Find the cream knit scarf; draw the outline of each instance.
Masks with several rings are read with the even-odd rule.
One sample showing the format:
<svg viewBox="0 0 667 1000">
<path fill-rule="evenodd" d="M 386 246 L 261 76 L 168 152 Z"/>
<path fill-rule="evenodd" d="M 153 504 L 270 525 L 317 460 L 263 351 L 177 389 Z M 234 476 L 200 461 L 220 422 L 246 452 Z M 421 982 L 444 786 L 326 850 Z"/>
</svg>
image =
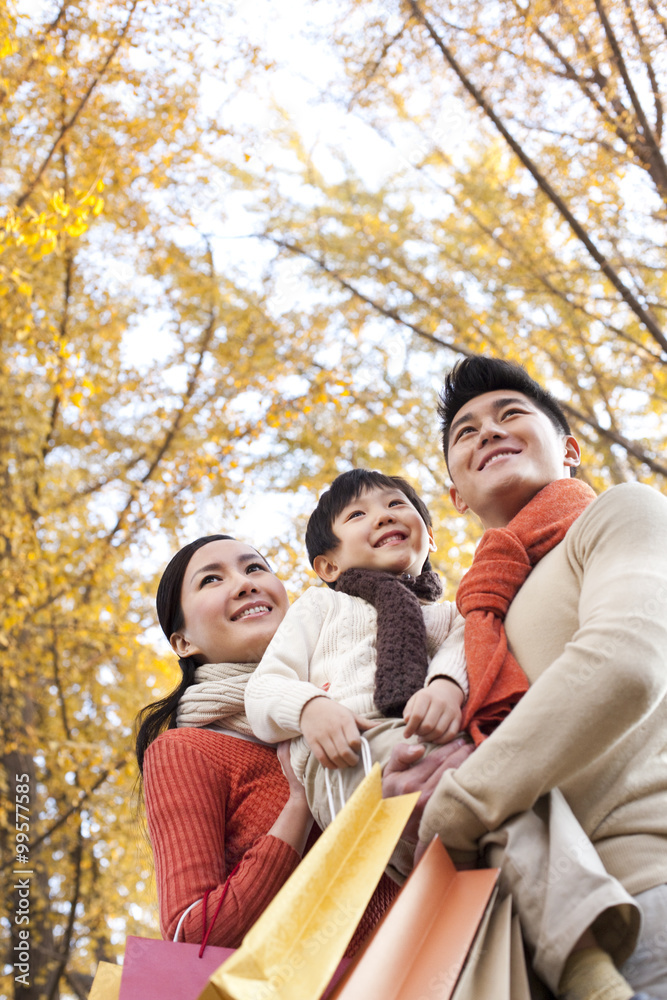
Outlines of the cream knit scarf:
<svg viewBox="0 0 667 1000">
<path fill-rule="evenodd" d="M 248 679 L 257 667 L 257 663 L 228 663 L 212 664 L 208 663 L 195 668 L 195 681 L 183 694 L 178 702 L 176 727 L 210 727 L 215 728 L 217 723 L 221 729 L 231 729 L 243 735 L 255 738 L 245 713 L 244 694 Z"/>
</svg>

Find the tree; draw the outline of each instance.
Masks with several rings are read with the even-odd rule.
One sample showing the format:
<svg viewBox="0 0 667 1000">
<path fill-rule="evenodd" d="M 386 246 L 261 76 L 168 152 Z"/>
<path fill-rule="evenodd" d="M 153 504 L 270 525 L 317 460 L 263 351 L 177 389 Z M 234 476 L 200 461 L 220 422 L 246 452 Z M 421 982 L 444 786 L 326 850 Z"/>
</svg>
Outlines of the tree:
<svg viewBox="0 0 667 1000">
<path fill-rule="evenodd" d="M 0 11 L 3 31 L 0 142 L 3 175 L 0 241 L 0 484 L 0 601 L 3 877 L 6 891 L 2 931 L 9 976 L 20 940 L 14 870 L 30 870 L 30 973 L 14 987 L 21 997 L 85 996 L 96 962 L 122 951 L 125 933 L 155 931 L 149 853 L 136 839 L 132 726 L 138 709 L 174 684 L 174 669 L 149 643 L 156 569 L 166 552 L 191 533 L 189 522 L 205 498 L 215 512 L 214 531 L 232 520 L 250 481 L 254 488 L 313 489 L 351 461 L 372 461 L 377 440 L 400 442 L 399 420 L 416 408 L 408 389 L 381 373 L 381 348 L 343 328 L 347 317 L 332 308 L 330 294 L 298 308 L 296 288 L 280 282 L 281 261 L 269 254 L 264 275 L 218 265 L 213 210 L 217 201 L 254 189 L 260 218 L 275 209 L 276 194 L 248 164 L 252 136 L 222 124 L 224 116 L 202 111 L 202 75 L 209 75 L 226 98 L 258 61 L 255 49 L 233 33 L 231 15 L 192 0 L 155 9 L 129 0 L 86 10 L 65 2 L 28 17 L 5 3 Z M 29 853 L 17 824 L 15 800 L 29 786 Z M 286 570 L 301 556 L 287 538 L 274 554 Z M 138 346 L 155 327 L 160 330 L 149 361 L 140 360 Z"/>
<path fill-rule="evenodd" d="M 338 95 L 359 110 L 393 144 L 406 149 L 406 134 L 413 139 L 409 159 L 417 168 L 402 179 L 386 181 L 386 205 L 411 204 L 411 245 L 427 249 L 434 278 L 427 293 L 422 279 L 424 260 L 410 269 L 386 255 L 393 240 L 384 229 L 377 255 L 384 265 L 371 296 L 365 279 L 363 291 L 374 307 L 426 339 L 444 318 L 435 300 L 455 304 L 456 322 L 445 318 L 446 342 L 458 351 L 489 349 L 511 354 L 554 382 L 580 432 L 599 452 L 591 463 L 601 482 L 665 474 L 662 412 L 665 399 L 665 301 L 663 117 L 665 22 L 654 3 L 578 4 L 575 8 L 565 3 L 431 4 L 411 0 L 381 10 L 372 2 L 351 3 L 341 16 L 337 41 L 344 51 L 349 81 Z M 329 260 L 330 238 L 302 242 L 299 248 L 357 291 L 349 264 L 350 226 Z M 401 290 L 402 308 L 395 309 L 384 289 Z M 374 253 L 370 228 L 366 225 L 367 253 Z M 414 330 L 413 315 L 427 316 L 431 315 Z"/>
<path fill-rule="evenodd" d="M 479 533 L 451 511 L 433 411 L 442 372 L 460 354 L 489 351 L 523 361 L 562 397 L 586 446 L 585 476 L 598 488 L 630 477 L 664 486 L 666 385 L 663 347 L 640 310 L 661 321 L 664 307 L 660 162 L 619 107 L 635 108 L 592 5 L 575 16 L 565 6 L 473 8 L 415 6 L 396 6 L 391 18 L 369 0 L 352 5 L 338 44 L 351 76 L 337 90 L 393 144 L 413 143 L 409 155 L 374 188 L 344 156 L 319 162 L 306 140 L 281 123 L 260 137 L 228 110 L 239 90 L 263 89 L 272 69 L 229 10 L 189 0 L 160 7 L 124 0 L 83 10 L 65 0 L 28 16 L 0 2 L 0 357 L 0 655 L 0 737 L 3 741 L 2 836 L 8 904 L 1 928 L 10 966 L 17 941 L 15 871 L 18 856 L 14 787 L 30 786 L 30 988 L 15 987 L 23 997 L 85 996 L 96 961 L 122 952 L 125 933 L 155 931 L 148 849 L 136 846 L 131 728 L 138 708 L 174 685 L 173 667 L 152 648 L 156 569 L 206 514 L 204 530 L 227 529 L 249 493 L 278 489 L 295 496 L 295 511 L 305 511 L 322 485 L 353 464 L 409 475 L 431 503 L 450 597 Z M 662 88 L 655 31 L 643 49 L 647 23 L 662 25 L 656 7 L 624 4 L 612 9 L 610 19 L 642 101 L 651 95 L 655 135 Z M 441 46 L 449 47 L 486 101 L 558 192 L 641 307 L 639 312 L 594 258 L 546 191 L 480 107 L 475 124 Z M 591 100 L 584 118 L 548 89 L 548 67 L 561 65 L 535 26 L 569 56 L 594 50 L 608 104 L 624 139 Z M 300 520 L 269 552 L 296 588 L 306 581 Z M 242 201 L 250 219 L 238 261 L 223 253 L 226 215 Z M 446 96 L 449 119 L 466 125 L 466 141 L 453 149 L 437 103 Z M 581 41 L 567 41 L 572 17 L 581 19 Z M 558 83 L 582 89 L 576 78 L 553 71 Z M 553 121 L 537 117 L 541 90 Z M 521 59 L 536 75 L 515 72 Z M 625 198 L 632 181 L 642 198 Z M 211 109 L 211 80 L 220 103 Z"/>
</svg>

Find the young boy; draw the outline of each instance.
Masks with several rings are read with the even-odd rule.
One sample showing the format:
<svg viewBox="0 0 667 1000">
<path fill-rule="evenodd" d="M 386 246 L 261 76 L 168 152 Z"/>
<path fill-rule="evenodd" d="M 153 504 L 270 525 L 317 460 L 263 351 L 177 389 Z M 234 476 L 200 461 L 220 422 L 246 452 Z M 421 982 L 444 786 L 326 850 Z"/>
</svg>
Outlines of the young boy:
<svg viewBox="0 0 667 1000">
<path fill-rule="evenodd" d="M 328 588 L 310 588 L 290 609 L 246 688 L 246 711 L 254 733 L 270 743 L 292 738 L 292 766 L 304 785 L 310 809 L 321 828 L 331 821 L 323 769 L 340 768 L 346 800 L 364 776 L 358 757 L 361 730 L 369 741 L 372 758 L 384 767 L 395 744 L 415 736 L 429 747 L 449 741 L 459 733 L 468 686 L 463 641 L 463 620 L 452 603 L 433 603 L 442 593 L 439 579 L 430 567 L 429 553 L 435 550 L 430 515 L 421 498 L 405 480 L 358 468 L 340 475 L 322 496 L 307 526 L 306 543 L 311 564 Z M 413 845 L 403 841 L 390 871 L 400 882 L 411 869 Z M 524 688 L 513 691 L 516 702 Z"/>
</svg>

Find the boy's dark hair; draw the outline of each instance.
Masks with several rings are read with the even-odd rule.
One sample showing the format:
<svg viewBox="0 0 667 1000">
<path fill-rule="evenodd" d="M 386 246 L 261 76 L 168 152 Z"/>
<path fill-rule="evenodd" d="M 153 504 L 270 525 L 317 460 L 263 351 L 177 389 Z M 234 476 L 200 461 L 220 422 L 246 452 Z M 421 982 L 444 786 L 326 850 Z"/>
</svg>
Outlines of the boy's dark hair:
<svg viewBox="0 0 667 1000">
<path fill-rule="evenodd" d="M 432 519 L 424 502 L 411 485 L 401 477 L 388 476 L 374 470 L 360 469 L 353 469 L 338 476 L 321 496 L 308 522 L 305 539 L 309 559 L 312 566 L 316 557 L 336 548 L 340 541 L 333 531 L 333 522 L 346 506 L 368 491 L 379 488 L 401 490 L 415 508 L 428 528 L 432 528 Z M 428 557 L 422 571 L 430 569 L 430 563 Z"/>
<path fill-rule="evenodd" d="M 445 460 L 448 461 L 449 439 L 451 425 L 458 411 L 468 402 L 482 394 L 498 390 L 511 390 L 519 392 L 531 399 L 535 404 L 552 422 L 558 431 L 568 435 L 572 433 L 564 412 L 556 398 L 531 378 L 523 367 L 515 363 L 500 359 L 481 356 L 472 356 L 457 362 L 447 375 L 439 398 L 438 413 L 441 420 L 442 441 Z"/>
</svg>

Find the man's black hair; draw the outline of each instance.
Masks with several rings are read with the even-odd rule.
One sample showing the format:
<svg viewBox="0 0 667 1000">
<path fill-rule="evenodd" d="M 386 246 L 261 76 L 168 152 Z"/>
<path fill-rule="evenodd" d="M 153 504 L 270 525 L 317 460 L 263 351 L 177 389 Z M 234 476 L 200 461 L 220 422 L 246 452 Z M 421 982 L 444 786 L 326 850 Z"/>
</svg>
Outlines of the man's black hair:
<svg viewBox="0 0 667 1000">
<path fill-rule="evenodd" d="M 456 415 L 462 407 L 473 399 L 485 393 L 500 390 L 512 390 L 521 393 L 531 399 L 535 404 L 552 422 L 558 431 L 568 435 L 572 433 L 564 412 L 556 398 L 531 378 L 522 366 L 506 360 L 481 356 L 472 356 L 457 362 L 445 378 L 438 405 L 438 414 L 441 420 L 442 441 L 445 460 L 448 461 L 449 439 L 451 425 Z"/>
<path fill-rule="evenodd" d="M 316 557 L 336 548 L 341 540 L 333 533 L 333 523 L 344 508 L 365 493 L 378 488 L 400 490 L 415 508 L 428 528 L 432 528 L 432 519 L 424 502 L 411 485 L 401 477 L 388 476 L 374 470 L 354 469 L 339 475 L 321 496 L 308 522 L 305 539 L 309 559 L 312 566 Z M 431 569 L 428 557 L 423 569 Z"/>
</svg>

